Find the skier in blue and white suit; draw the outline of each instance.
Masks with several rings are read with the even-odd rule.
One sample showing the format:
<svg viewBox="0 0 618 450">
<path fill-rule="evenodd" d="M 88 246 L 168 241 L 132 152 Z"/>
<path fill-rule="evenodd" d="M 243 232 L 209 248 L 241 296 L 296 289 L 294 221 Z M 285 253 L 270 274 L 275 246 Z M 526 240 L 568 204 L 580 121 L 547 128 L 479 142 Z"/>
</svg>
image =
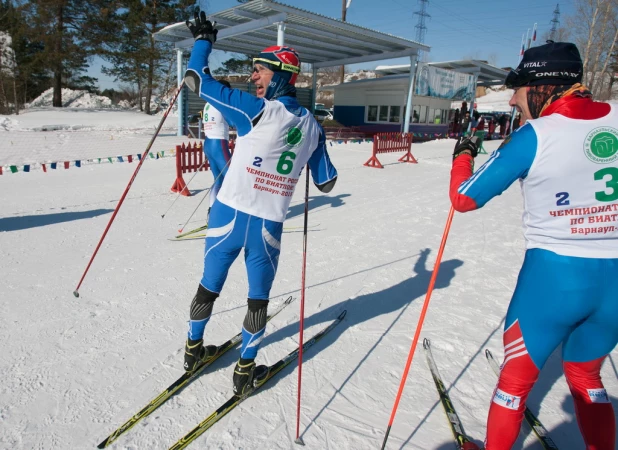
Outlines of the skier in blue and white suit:
<svg viewBox="0 0 618 450">
<path fill-rule="evenodd" d="M 227 122 L 236 127 L 238 135 L 235 151 L 223 183 L 211 211 L 206 239 L 203 276 L 191 306 L 188 338 L 185 351 L 185 370 L 191 371 L 214 356 L 215 346 L 203 346 L 204 329 L 211 315 L 214 302 L 221 292 L 230 266 L 243 248 L 249 284 L 248 309 L 242 328 L 243 341 L 239 360 L 235 367 L 233 381 L 235 394 L 242 395 L 251 387 L 259 385 L 268 375 L 267 366 L 256 366 L 254 361 L 265 332 L 269 294 L 277 269 L 283 223 L 296 185 L 304 166 L 308 163 L 315 185 L 323 192 L 331 192 L 338 174 L 329 159 L 323 130 L 310 113 L 297 102 L 294 84 L 300 69 L 300 62 L 295 51 L 287 47 L 268 47 L 255 59 L 252 80 L 255 84 L 257 97 L 222 85 L 210 75 L 207 61 L 218 32 L 204 14 L 195 12 L 195 23 L 186 22 L 196 40 L 185 76 L 187 86 L 220 111 Z"/>
</svg>

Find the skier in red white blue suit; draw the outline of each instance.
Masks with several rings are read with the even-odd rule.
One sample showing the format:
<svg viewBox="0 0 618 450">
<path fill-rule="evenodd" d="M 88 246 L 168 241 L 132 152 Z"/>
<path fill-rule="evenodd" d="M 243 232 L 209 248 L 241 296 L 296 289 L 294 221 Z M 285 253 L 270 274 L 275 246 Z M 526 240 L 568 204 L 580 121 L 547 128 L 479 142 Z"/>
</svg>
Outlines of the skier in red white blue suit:
<svg viewBox="0 0 618 450">
<path fill-rule="evenodd" d="M 618 342 L 618 171 L 618 105 L 593 101 L 589 90 L 581 84 L 583 67 L 579 52 L 574 44 L 549 41 L 526 51 L 519 66 L 508 74 L 505 85 L 516 90 L 510 102 L 521 114 L 524 125 L 510 135 L 480 168 L 473 173 L 473 162 L 478 150 L 473 139 L 462 139 L 455 147 L 450 186 L 450 197 L 455 210 L 465 212 L 480 208 L 516 181 L 520 181 L 524 202 L 523 226 L 526 245 L 525 258 L 507 314 L 503 339 L 505 356 L 499 380 L 490 406 L 485 450 L 509 450 L 518 436 L 528 395 L 550 354 L 561 344 L 564 373 L 574 400 L 579 427 L 588 450 L 614 450 L 616 435 L 614 411 L 600 376 L 602 363 Z"/>
<path fill-rule="evenodd" d="M 230 267 L 243 248 L 249 286 L 247 311 L 243 324 L 240 357 L 234 369 L 233 385 L 236 395 L 243 395 L 267 379 L 269 369 L 263 365 L 256 366 L 255 360 L 265 332 L 268 300 L 278 265 L 283 225 L 294 190 L 304 167 L 308 164 L 314 183 L 321 192 L 329 193 L 335 185 L 338 173 L 329 160 L 324 131 L 310 113 L 298 103 L 294 84 L 300 71 L 300 61 L 296 52 L 289 47 L 275 46 L 264 49 L 254 61 L 254 69 L 251 77 L 256 87 L 256 96 L 223 86 L 210 75 L 208 60 L 218 32 L 204 14 L 196 11 L 194 23 L 186 21 L 195 41 L 185 76 L 187 86 L 217 109 L 229 124 L 236 127 L 238 135 L 234 155 L 228 165 L 224 181 L 211 209 L 206 238 L 203 275 L 190 308 L 189 330 L 185 350 L 185 369 L 191 372 L 215 355 L 216 346 L 203 346 L 204 329 L 211 316 L 215 300 L 219 297 Z"/>
</svg>

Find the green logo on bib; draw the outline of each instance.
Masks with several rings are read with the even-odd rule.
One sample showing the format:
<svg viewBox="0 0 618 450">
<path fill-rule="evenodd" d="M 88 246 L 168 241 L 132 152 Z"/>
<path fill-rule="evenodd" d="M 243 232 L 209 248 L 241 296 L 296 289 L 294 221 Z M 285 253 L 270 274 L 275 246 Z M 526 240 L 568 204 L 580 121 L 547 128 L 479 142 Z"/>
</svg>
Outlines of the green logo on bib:
<svg viewBox="0 0 618 450">
<path fill-rule="evenodd" d="M 295 147 L 299 145 L 302 141 L 303 139 L 303 134 L 302 132 L 299 128 L 293 127 L 288 130 L 286 140 L 286 144 L 291 147 Z"/>
<path fill-rule="evenodd" d="M 586 137 L 584 143 L 584 151 L 587 158 L 591 161 L 598 164 L 607 164 L 618 160 L 618 130 L 611 127 L 600 127 L 591 131 Z"/>
</svg>

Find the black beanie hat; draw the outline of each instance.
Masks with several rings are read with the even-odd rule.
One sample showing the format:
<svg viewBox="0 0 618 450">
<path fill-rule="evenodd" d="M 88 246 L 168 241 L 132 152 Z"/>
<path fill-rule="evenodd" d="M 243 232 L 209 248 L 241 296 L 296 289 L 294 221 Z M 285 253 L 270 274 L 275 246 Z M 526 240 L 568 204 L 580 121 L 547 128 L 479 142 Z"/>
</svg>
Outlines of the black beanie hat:
<svg viewBox="0 0 618 450">
<path fill-rule="evenodd" d="M 547 44 L 531 48 L 526 50 L 518 67 L 511 70 L 506 79 L 505 84 L 507 88 L 515 88 L 524 86 L 547 85 L 571 85 L 581 82 L 583 71 L 583 64 L 578 50 L 575 44 L 566 42 L 559 42 L 547 41 Z"/>
</svg>

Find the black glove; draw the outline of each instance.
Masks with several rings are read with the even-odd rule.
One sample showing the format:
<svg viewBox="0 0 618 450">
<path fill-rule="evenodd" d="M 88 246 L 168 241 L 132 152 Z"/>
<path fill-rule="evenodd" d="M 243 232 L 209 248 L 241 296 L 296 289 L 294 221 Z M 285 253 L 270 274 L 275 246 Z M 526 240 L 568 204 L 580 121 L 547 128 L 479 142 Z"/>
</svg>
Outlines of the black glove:
<svg viewBox="0 0 618 450">
<path fill-rule="evenodd" d="M 471 137 L 460 137 L 457 142 L 453 154 L 453 159 L 454 159 L 466 150 L 470 152 L 473 158 L 478 155 L 478 149 L 477 144 L 478 138 L 476 135 Z"/>
<path fill-rule="evenodd" d="M 194 23 L 188 20 L 186 22 L 187 27 L 188 27 L 196 41 L 199 40 L 207 40 L 214 44 L 216 40 L 218 30 L 214 28 L 214 24 L 207 20 L 205 12 L 203 10 L 200 14 L 199 9 L 200 8 L 196 8 L 194 14 Z"/>
</svg>

